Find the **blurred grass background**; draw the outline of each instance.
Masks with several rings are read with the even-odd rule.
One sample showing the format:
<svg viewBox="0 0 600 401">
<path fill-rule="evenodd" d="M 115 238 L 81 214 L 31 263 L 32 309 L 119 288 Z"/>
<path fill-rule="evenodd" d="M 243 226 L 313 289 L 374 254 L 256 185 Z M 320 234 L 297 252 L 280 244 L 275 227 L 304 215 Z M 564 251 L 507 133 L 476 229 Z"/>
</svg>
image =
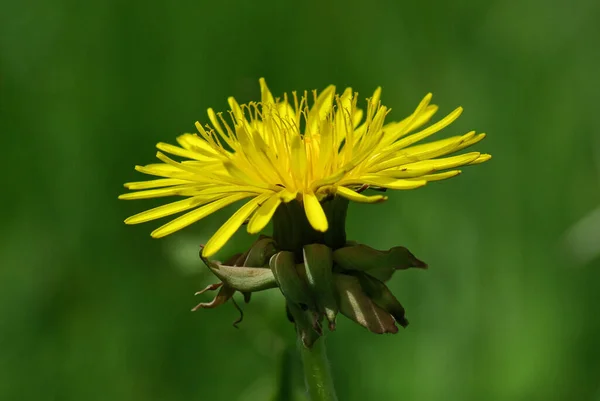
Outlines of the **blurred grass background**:
<svg viewBox="0 0 600 401">
<path fill-rule="evenodd" d="M 494 154 L 492 162 L 466 170 L 462 177 L 414 191 L 394 193 L 389 202 L 375 206 L 351 205 L 348 237 L 382 249 L 402 243 L 431 265 L 430 270 L 398 273 L 390 287 L 406 307 L 411 325 L 396 336 L 376 336 L 342 318 L 328 341 L 339 400 L 600 400 L 600 260 L 600 140 L 597 114 L 600 94 L 600 3 L 594 0 L 413 2 L 373 0 L 368 2 L 316 1 L 148 1 L 0 1 L 0 129 L 3 145 L 0 250 L 0 400 L 271 400 L 275 394 L 282 355 L 295 338 L 277 292 L 259 293 L 245 309 L 245 320 L 238 331 L 230 325 L 238 316 L 232 306 L 190 314 L 194 292 L 213 280 L 197 259 L 198 246 L 225 221 L 230 208 L 162 241 L 148 237 L 155 223 L 127 228 L 122 219 L 162 201 L 118 202 L 123 182 L 144 179 L 132 166 L 154 162 L 154 144 L 194 130 L 195 120 L 206 122 L 206 107 L 226 110 L 226 96 L 235 95 L 240 102 L 259 98 L 258 77 L 265 76 L 273 92 L 322 88 L 331 83 L 355 88 L 365 99 L 378 84 L 383 87 L 383 102 L 393 109 L 390 119 L 402 119 L 429 90 L 444 114 L 461 104 L 466 110 L 461 118 L 437 137 L 455 135 L 474 129 L 490 134 L 476 149 Z M 239 232 L 223 254 L 246 247 L 253 238 Z"/>
</svg>

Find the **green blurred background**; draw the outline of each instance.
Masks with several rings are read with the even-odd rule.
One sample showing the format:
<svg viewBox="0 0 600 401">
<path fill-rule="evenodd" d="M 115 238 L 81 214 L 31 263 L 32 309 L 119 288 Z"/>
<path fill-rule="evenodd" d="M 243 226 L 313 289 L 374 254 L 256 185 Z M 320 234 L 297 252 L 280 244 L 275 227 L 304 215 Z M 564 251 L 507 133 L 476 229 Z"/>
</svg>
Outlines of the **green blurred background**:
<svg viewBox="0 0 600 401">
<path fill-rule="evenodd" d="M 365 98 L 381 84 L 384 103 L 393 109 L 390 119 L 402 119 L 429 90 L 444 114 L 462 104 L 465 114 L 437 138 L 477 130 L 490 134 L 476 149 L 495 155 L 490 163 L 466 170 L 461 177 L 414 191 L 395 192 L 387 204 L 351 206 L 348 237 L 382 249 L 402 243 L 431 265 L 429 271 L 409 271 L 396 275 L 390 286 L 405 306 L 412 325 L 395 336 L 376 336 L 343 318 L 327 340 L 340 400 L 600 400 L 600 141 L 598 117 L 600 98 L 600 4 L 597 0 L 411 2 L 374 0 L 354 3 L 338 1 L 149 1 L 0 1 L 0 126 L 3 162 L 0 235 L 0 400 L 168 400 L 274 400 L 283 355 L 295 339 L 276 291 L 257 294 L 245 309 L 245 319 L 238 331 L 230 325 L 238 316 L 232 305 L 191 314 L 189 309 L 206 296 L 194 298 L 193 293 L 215 279 L 197 261 L 198 244 L 206 241 L 232 210 L 225 210 L 184 231 L 158 241 L 148 235 L 158 222 L 127 228 L 122 219 L 162 201 L 117 201 L 123 182 L 144 179 L 132 166 L 154 162 L 154 144 L 194 130 L 195 120 L 207 121 L 205 108 L 227 109 L 226 96 L 235 95 L 240 102 L 259 98 L 258 77 L 265 76 L 273 92 L 351 86 Z M 249 235 L 239 232 L 222 254 L 241 249 L 253 241 Z"/>
</svg>

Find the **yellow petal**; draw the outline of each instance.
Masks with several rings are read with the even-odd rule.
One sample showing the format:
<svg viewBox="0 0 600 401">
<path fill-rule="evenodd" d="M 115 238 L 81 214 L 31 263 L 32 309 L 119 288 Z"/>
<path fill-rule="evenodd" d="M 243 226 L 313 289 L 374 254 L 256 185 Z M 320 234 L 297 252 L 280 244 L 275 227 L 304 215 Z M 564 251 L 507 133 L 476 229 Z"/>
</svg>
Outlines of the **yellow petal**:
<svg viewBox="0 0 600 401">
<path fill-rule="evenodd" d="M 250 123 L 247 120 L 242 109 L 235 99 L 234 97 L 229 97 L 228 100 L 231 110 L 235 118 L 235 125 L 243 125 L 246 130 L 250 131 L 251 129 Z"/>
<path fill-rule="evenodd" d="M 456 109 L 441 120 L 424 129 L 423 130 L 404 138 L 394 143 L 387 148 L 386 152 L 391 152 L 399 150 L 404 148 L 424 139 L 429 136 L 441 130 L 449 125 L 459 117 L 463 110 L 462 107 L 459 107 Z"/>
<path fill-rule="evenodd" d="M 223 166 L 227 172 L 228 180 L 236 185 L 241 185 L 241 183 L 249 184 L 257 188 L 268 187 L 269 185 L 263 181 L 260 177 L 256 175 L 254 171 L 249 167 L 241 167 L 229 161 L 223 163 Z"/>
<path fill-rule="evenodd" d="M 277 110 L 281 119 L 284 119 L 290 122 L 294 125 L 296 125 L 296 115 L 293 107 L 289 103 L 287 96 L 287 94 L 284 94 L 284 100 L 277 104 Z"/>
<path fill-rule="evenodd" d="M 380 176 L 391 177 L 398 179 L 403 178 L 412 178 L 417 177 L 434 172 L 435 168 L 430 165 L 421 165 L 417 163 L 412 163 L 410 164 L 406 164 L 400 167 L 392 169 L 377 172 L 376 174 Z"/>
<path fill-rule="evenodd" d="M 296 182 L 302 182 L 306 179 L 307 163 L 307 158 L 306 149 L 303 141 L 299 134 L 294 133 L 292 138 L 291 145 L 291 170 L 293 174 L 294 178 Z"/>
<path fill-rule="evenodd" d="M 424 160 L 412 163 L 404 164 L 396 168 L 378 172 L 377 175 L 399 178 L 412 178 L 442 170 L 448 169 L 470 164 L 477 161 L 481 155 L 477 152 L 473 152 L 465 154 L 446 158 Z"/>
<path fill-rule="evenodd" d="M 277 194 L 284 203 L 288 203 L 296 199 L 297 197 L 298 192 L 296 191 L 290 191 L 286 189 L 284 189 Z"/>
<path fill-rule="evenodd" d="M 181 170 L 190 173 L 195 174 L 199 172 L 198 168 L 193 167 L 195 166 L 185 165 L 180 163 L 172 159 L 160 151 L 156 153 L 156 157 L 160 160 L 164 162 L 164 163 L 173 167 L 179 168 Z"/>
<path fill-rule="evenodd" d="M 429 104 L 432 98 L 432 93 L 427 93 L 411 115 L 399 122 L 386 125 L 386 138 L 383 144 L 386 146 L 392 143 L 402 136 L 429 120 L 433 114 L 437 111 L 437 106 Z"/>
<path fill-rule="evenodd" d="M 346 175 L 347 171 L 348 170 L 342 169 L 330 176 L 325 178 L 314 181 L 311 185 L 310 188 L 312 191 L 316 191 L 321 187 L 334 184 L 339 181 Z"/>
<path fill-rule="evenodd" d="M 214 157 L 208 157 L 190 150 L 185 149 L 166 143 L 160 142 L 155 146 L 159 149 L 167 153 L 186 158 L 199 161 L 208 161 L 206 162 L 214 161 Z"/>
<path fill-rule="evenodd" d="M 341 181 L 338 185 L 364 185 L 362 184 L 392 189 L 401 190 L 414 189 L 426 185 L 427 181 L 423 180 L 397 179 L 390 177 L 375 175 L 369 175 L 356 178 L 349 179 Z"/>
<path fill-rule="evenodd" d="M 202 190 L 199 192 L 203 195 L 207 195 L 224 194 L 230 193 L 243 192 L 259 194 L 264 193 L 270 190 L 257 187 L 253 186 L 231 185 L 215 185 Z"/>
<path fill-rule="evenodd" d="M 472 139 L 476 136 L 475 131 L 471 131 L 465 134 L 435 141 L 429 143 L 416 145 L 403 149 L 401 153 L 409 155 L 419 160 L 429 159 L 441 156 L 461 149 L 461 145 L 472 141 Z"/>
<path fill-rule="evenodd" d="M 417 178 L 413 178 L 408 180 L 424 180 L 430 182 L 434 181 L 438 181 L 447 179 L 452 178 L 461 174 L 461 170 L 453 170 L 445 172 L 432 174 L 430 174 L 421 176 Z"/>
<path fill-rule="evenodd" d="M 274 99 L 268 87 L 264 78 L 260 78 L 259 81 L 260 86 L 261 90 L 261 101 L 263 105 L 264 106 L 268 106 L 274 103 Z"/>
<path fill-rule="evenodd" d="M 363 110 L 359 109 L 357 109 L 354 113 L 352 117 L 353 124 L 353 128 L 357 128 L 361 121 L 363 116 Z"/>
<path fill-rule="evenodd" d="M 399 122 L 393 122 L 384 126 L 384 130 L 386 131 L 385 145 L 389 145 L 401 137 L 422 126 L 427 123 L 438 110 L 438 105 L 428 105 L 424 108 L 420 106 L 414 113 Z M 428 102 L 431 98 L 430 94 L 423 100 Z"/>
<path fill-rule="evenodd" d="M 336 101 L 337 109 L 335 113 L 333 127 L 334 128 L 327 133 L 333 136 L 333 141 L 338 148 L 345 137 L 348 124 L 352 125 L 351 121 L 353 100 L 351 88 L 346 88 L 341 96 L 336 96 Z"/>
<path fill-rule="evenodd" d="M 211 136 L 200 123 L 199 121 L 195 121 L 195 126 L 198 131 L 203 139 L 208 143 L 210 148 L 214 148 L 212 143 Z"/>
<path fill-rule="evenodd" d="M 377 87 L 370 101 L 371 104 L 375 107 L 377 106 L 380 100 L 382 89 L 381 87 Z"/>
<path fill-rule="evenodd" d="M 244 222 L 254 211 L 262 201 L 266 200 L 271 194 L 263 194 L 249 201 L 239 209 L 222 225 L 206 244 L 202 252 L 203 257 L 210 257 L 220 250 L 224 244 L 225 244 Z"/>
<path fill-rule="evenodd" d="M 191 174 L 188 172 L 180 169 L 175 166 L 164 164 L 160 164 L 151 164 L 144 166 L 135 166 L 135 170 L 145 174 L 168 178 L 176 178 L 185 180 L 191 177 Z"/>
<path fill-rule="evenodd" d="M 236 127 L 236 131 L 237 137 L 241 145 L 249 164 L 249 168 L 244 170 L 248 173 L 252 172 L 263 182 L 278 182 L 278 178 L 274 168 L 269 159 L 260 149 L 259 146 L 267 147 L 259 136 L 253 137 L 251 133 L 241 125 Z M 241 161 L 238 157 L 237 161 Z"/>
<path fill-rule="evenodd" d="M 386 200 L 389 198 L 386 196 L 380 195 L 366 196 L 362 194 L 356 192 L 346 187 L 338 186 L 336 189 L 336 194 L 341 196 L 349 200 L 361 203 L 378 203 Z"/>
<path fill-rule="evenodd" d="M 383 150 L 382 154 L 384 157 L 400 149 L 398 146 L 393 145 L 398 139 L 427 122 L 437 110 L 437 106 L 429 104 L 433 95 L 429 92 L 421 101 L 413 113 L 409 116 L 401 121 L 388 124 L 383 127 L 382 137 L 378 139 L 377 148 Z M 379 162 L 383 157 L 379 157 L 373 160 L 373 162 Z"/>
<path fill-rule="evenodd" d="M 406 133 L 410 132 L 422 126 L 428 122 L 431 118 L 439 109 L 437 105 L 428 105 L 423 111 L 418 114 L 406 128 L 405 134 Z"/>
<path fill-rule="evenodd" d="M 245 118 L 245 117 L 241 108 L 237 101 L 236 101 L 234 97 L 230 97 L 227 99 L 231 110 L 232 111 L 234 116 L 238 121 L 238 123 L 241 123 Z"/>
<path fill-rule="evenodd" d="M 210 203 L 179 217 L 160 227 L 152 232 L 151 236 L 155 238 L 159 238 L 163 237 L 190 225 L 226 206 L 240 200 L 248 197 L 255 196 L 255 194 L 246 193 L 242 193 L 222 198 Z"/>
<path fill-rule="evenodd" d="M 136 190 L 157 188 L 177 185 L 182 184 L 191 183 L 188 181 L 177 179 L 166 178 L 164 179 L 159 179 L 143 181 L 124 183 L 125 188 L 132 190 Z"/>
<path fill-rule="evenodd" d="M 432 168 L 431 172 L 443 170 L 457 167 L 465 165 L 472 163 L 481 157 L 481 154 L 478 152 L 472 152 L 464 154 L 445 158 L 435 159 L 425 160 L 414 163 L 408 164 L 401 168 Z"/>
<path fill-rule="evenodd" d="M 487 161 L 491 159 L 492 157 L 491 155 L 487 154 L 481 154 L 478 158 L 467 164 L 470 165 L 474 165 L 482 163 Z"/>
<path fill-rule="evenodd" d="M 186 133 L 181 135 L 176 138 L 177 142 L 185 149 L 191 150 L 197 152 L 206 156 L 217 156 L 218 152 L 205 140 L 199 137 L 197 134 Z M 198 128 L 205 132 L 203 127 L 201 126 L 199 122 L 195 122 Z"/>
<path fill-rule="evenodd" d="M 333 105 L 333 98 L 335 94 L 335 86 L 330 85 L 319 94 L 314 105 L 313 106 L 310 111 L 307 120 L 307 133 L 316 134 L 321 121 L 329 114 Z"/>
<path fill-rule="evenodd" d="M 202 163 L 200 166 L 188 163 L 183 163 L 177 162 L 166 155 L 159 151 L 155 154 L 157 158 L 165 163 L 165 164 L 180 170 L 180 173 L 172 174 L 170 175 L 174 178 L 180 178 L 189 177 L 190 181 L 194 181 L 200 183 L 212 183 L 221 181 L 213 174 L 222 167 L 222 162 L 206 163 Z"/>
<path fill-rule="evenodd" d="M 166 188 L 153 189 L 134 192 L 127 193 L 119 195 L 119 199 L 123 200 L 127 200 L 148 199 L 153 198 L 170 196 L 179 195 L 184 191 L 188 191 L 193 190 L 198 188 L 202 189 L 202 186 L 198 184 L 187 184 L 185 185 L 179 185 Z"/>
<path fill-rule="evenodd" d="M 254 214 L 250 220 L 247 229 L 248 233 L 255 234 L 261 231 L 268 223 L 270 221 L 278 206 L 281 204 L 282 200 L 279 194 L 274 194 L 262 204 Z"/>
<path fill-rule="evenodd" d="M 486 133 L 481 133 L 475 136 L 474 136 L 470 139 L 460 144 L 454 151 L 458 151 L 470 146 L 474 145 L 482 140 L 486 137 Z"/>
<path fill-rule="evenodd" d="M 215 199 L 215 197 L 209 198 L 199 196 L 188 198 L 157 207 L 137 214 L 126 219 L 125 224 L 138 224 L 157 219 L 184 211 L 208 202 Z"/>
<path fill-rule="evenodd" d="M 216 114 L 212 108 L 208 108 L 210 109 L 207 109 L 207 113 L 211 122 L 211 123 L 215 130 L 219 133 L 221 137 L 225 137 L 226 135 L 224 131 L 219 122 Z"/>
<path fill-rule="evenodd" d="M 314 193 L 304 193 L 303 200 L 305 212 L 309 222 L 314 229 L 318 231 L 323 232 L 327 231 L 328 227 L 328 222 L 325 214 L 317 198 Z"/>
<path fill-rule="evenodd" d="M 407 164 L 443 155 L 454 151 L 463 140 L 461 136 L 457 136 L 440 140 L 425 144 L 417 145 L 401 150 L 395 155 L 389 155 L 388 158 L 377 163 L 373 163 L 371 167 L 369 167 L 369 172 L 376 172 L 386 170 L 392 168 L 397 168 Z"/>
</svg>

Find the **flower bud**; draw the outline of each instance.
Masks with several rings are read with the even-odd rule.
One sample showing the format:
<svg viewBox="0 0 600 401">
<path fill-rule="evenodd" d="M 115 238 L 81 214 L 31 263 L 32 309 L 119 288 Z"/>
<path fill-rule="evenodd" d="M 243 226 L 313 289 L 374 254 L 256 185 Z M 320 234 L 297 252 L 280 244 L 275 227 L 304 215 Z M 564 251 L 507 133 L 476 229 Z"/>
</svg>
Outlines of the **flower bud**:
<svg viewBox="0 0 600 401">
<path fill-rule="evenodd" d="M 240 292 L 255 292 L 277 287 L 277 283 L 272 271 L 267 268 L 260 268 L 241 266 L 230 266 L 224 265 L 214 262 L 208 261 L 207 265 L 216 276 L 226 285 Z"/>
<path fill-rule="evenodd" d="M 287 301 L 299 307 L 303 310 L 315 310 L 315 305 L 314 300 L 309 290 L 306 280 L 300 277 L 299 272 L 302 270 L 297 269 L 294 257 L 294 253 L 287 251 L 280 251 L 271 258 L 269 264 L 281 291 L 285 297 Z"/>
</svg>

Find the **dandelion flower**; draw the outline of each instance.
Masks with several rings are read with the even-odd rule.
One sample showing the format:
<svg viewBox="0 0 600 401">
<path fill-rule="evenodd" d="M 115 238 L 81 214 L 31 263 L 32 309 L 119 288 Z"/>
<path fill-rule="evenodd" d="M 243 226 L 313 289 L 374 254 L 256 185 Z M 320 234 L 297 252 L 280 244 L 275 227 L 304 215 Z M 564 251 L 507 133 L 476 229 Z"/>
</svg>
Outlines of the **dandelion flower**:
<svg viewBox="0 0 600 401">
<path fill-rule="evenodd" d="M 269 90 L 264 79 L 260 79 L 261 101 L 240 105 L 232 96 L 228 100 L 230 108 L 227 116 L 208 109 L 209 126 L 196 123 L 197 134 L 186 133 L 177 138 L 178 146 L 161 142 L 157 144 L 159 163 L 136 167 L 136 171 L 161 178 L 124 184 L 131 191 L 118 197 L 127 200 L 175 196 L 182 199 L 134 215 L 124 221 L 128 224 L 137 224 L 185 212 L 152 232 L 152 237 L 159 238 L 174 233 L 235 202 L 247 200 L 214 234 L 203 249 L 203 257 L 214 255 L 243 224 L 247 223 L 247 231 L 252 234 L 260 232 L 269 222 L 281 203 L 299 202 L 310 225 L 317 232 L 327 232 L 329 223 L 321 202 L 336 196 L 363 203 L 377 203 L 388 199 L 384 194 L 364 195 L 364 189 L 393 190 L 417 189 L 432 181 L 444 180 L 461 174 L 457 167 L 482 163 L 490 159 L 491 155 L 473 152 L 447 156 L 482 141 L 486 134 L 474 132 L 426 143 L 421 142 L 449 125 L 461 115 L 462 107 L 458 108 L 437 122 L 427 125 L 439 107 L 430 103 L 432 95 L 426 95 L 411 115 L 398 122 L 384 122 L 390 109 L 380 103 L 381 88 L 377 89 L 367 101 L 366 113 L 357 107 L 358 95 L 347 87 L 340 96 L 332 85 L 320 92 L 285 95 L 276 99 Z"/>
</svg>

